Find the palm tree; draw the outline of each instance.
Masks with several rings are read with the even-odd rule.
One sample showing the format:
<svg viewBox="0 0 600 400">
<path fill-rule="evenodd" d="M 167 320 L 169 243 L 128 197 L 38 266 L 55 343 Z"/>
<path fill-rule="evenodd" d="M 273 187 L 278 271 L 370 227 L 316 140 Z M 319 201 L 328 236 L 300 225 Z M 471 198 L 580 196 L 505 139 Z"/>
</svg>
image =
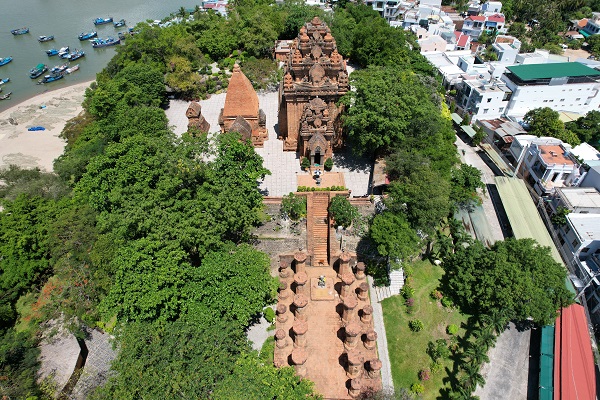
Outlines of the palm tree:
<svg viewBox="0 0 600 400">
<path fill-rule="evenodd" d="M 487 348 L 482 346 L 475 342 L 470 342 L 470 344 L 464 352 L 464 354 L 470 362 L 465 364 L 471 364 L 469 363 L 475 364 L 478 366 L 485 362 L 489 362 L 489 358 L 487 355 Z"/>
<path fill-rule="evenodd" d="M 182 5 L 176 14 L 179 17 L 183 19 L 185 19 L 187 15 L 187 11 L 186 10 Z"/>
<path fill-rule="evenodd" d="M 496 337 L 493 332 L 491 327 L 487 327 L 475 334 L 477 344 L 480 345 L 486 349 L 488 349 L 495 346 L 496 341 Z"/>
<path fill-rule="evenodd" d="M 470 363 L 462 366 L 464 373 L 459 381 L 461 386 L 465 389 L 472 391 L 476 390 L 477 384 L 482 386 L 485 384 L 485 380 L 479 371 L 480 369 L 479 365 L 472 363 Z"/>
<path fill-rule="evenodd" d="M 497 333 L 497 334 L 501 334 L 505 330 L 509 320 L 505 312 L 500 311 L 496 311 L 489 315 L 485 315 L 481 317 L 481 321 L 484 326 L 488 326 L 492 327 L 493 331 Z"/>
</svg>

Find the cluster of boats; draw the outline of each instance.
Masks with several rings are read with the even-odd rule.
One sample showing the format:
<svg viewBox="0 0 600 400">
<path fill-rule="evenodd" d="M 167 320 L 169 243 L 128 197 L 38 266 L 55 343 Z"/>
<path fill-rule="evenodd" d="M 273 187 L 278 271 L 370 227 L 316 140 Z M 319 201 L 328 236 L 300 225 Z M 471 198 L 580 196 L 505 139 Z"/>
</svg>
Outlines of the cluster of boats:
<svg viewBox="0 0 600 400">
<path fill-rule="evenodd" d="M 57 56 L 62 59 L 66 59 L 70 61 L 74 61 L 80 58 L 85 56 L 85 51 L 76 49 L 71 52 L 69 46 L 58 49 L 52 49 L 46 50 L 46 53 L 49 57 L 58 55 Z"/>
<path fill-rule="evenodd" d="M 79 64 L 72 66 L 68 63 L 64 63 L 66 64 L 56 66 L 50 69 L 50 74 L 44 76 L 42 79 L 38 80 L 38 84 L 49 83 L 63 78 L 65 74 L 69 74 L 79 70 Z M 39 77 L 48 71 L 48 66 L 44 64 L 39 64 L 28 72 L 31 79 L 34 79 Z"/>
<path fill-rule="evenodd" d="M 0 79 L 0 92 L 4 91 L 2 86 L 10 81 L 10 78 L 3 78 L 5 79 Z M 12 93 L 13 92 L 9 92 L 3 95 L 0 95 L 0 100 L 4 100 L 9 99 Z"/>
</svg>

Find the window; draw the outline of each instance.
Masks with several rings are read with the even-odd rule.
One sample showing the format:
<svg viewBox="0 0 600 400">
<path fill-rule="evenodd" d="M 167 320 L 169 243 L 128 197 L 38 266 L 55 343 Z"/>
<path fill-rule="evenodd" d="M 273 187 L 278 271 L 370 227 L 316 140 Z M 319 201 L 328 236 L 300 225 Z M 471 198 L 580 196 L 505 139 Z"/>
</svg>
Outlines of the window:
<svg viewBox="0 0 600 400">
<path fill-rule="evenodd" d="M 563 173 L 561 180 L 566 180 L 570 174 L 571 173 Z"/>
<path fill-rule="evenodd" d="M 582 99 L 580 98 L 576 98 L 576 101 L 580 101 Z M 579 90 L 581 90 L 580 88 Z"/>
<path fill-rule="evenodd" d="M 564 230 L 567 235 L 570 231 L 570 227 L 568 224 L 564 229 Z"/>
<path fill-rule="evenodd" d="M 581 252 L 583 253 L 587 253 L 590 249 L 589 247 L 586 247 L 582 249 Z"/>
<path fill-rule="evenodd" d="M 489 110 L 490 109 L 484 109 L 483 112 L 483 114 L 487 114 Z"/>
<path fill-rule="evenodd" d="M 564 99 L 560 99 L 560 102 L 564 102 L 566 100 Z"/>
<path fill-rule="evenodd" d="M 548 100 L 543 100 L 544 103 L 548 102 Z"/>
<path fill-rule="evenodd" d="M 579 244 L 576 238 L 572 243 L 573 247 L 577 247 Z"/>
<path fill-rule="evenodd" d="M 557 172 L 558 173 L 554 173 L 551 179 L 552 182 L 555 182 L 558 177 L 561 174 Z"/>
<path fill-rule="evenodd" d="M 500 113 L 502 113 L 504 109 L 504 107 L 500 107 L 499 110 Z"/>
<path fill-rule="evenodd" d="M 559 238 L 559 241 L 561 246 L 565 244 L 565 241 L 561 235 Z"/>
<path fill-rule="evenodd" d="M 549 102 L 554 102 L 553 98 L 552 100 L 549 100 Z"/>
</svg>

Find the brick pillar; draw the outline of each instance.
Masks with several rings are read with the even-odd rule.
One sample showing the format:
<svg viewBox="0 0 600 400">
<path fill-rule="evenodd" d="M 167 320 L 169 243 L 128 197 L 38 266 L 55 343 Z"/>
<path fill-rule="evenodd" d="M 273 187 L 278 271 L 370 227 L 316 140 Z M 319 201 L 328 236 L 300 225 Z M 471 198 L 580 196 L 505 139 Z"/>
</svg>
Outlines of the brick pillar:
<svg viewBox="0 0 600 400">
<path fill-rule="evenodd" d="M 368 282 L 363 282 L 359 285 L 358 290 L 358 298 L 363 301 L 366 301 L 368 298 L 368 293 L 369 285 L 366 283 Z"/>
<path fill-rule="evenodd" d="M 276 310 L 277 318 L 277 322 L 282 324 L 286 322 L 287 321 L 289 316 L 288 315 L 287 311 L 288 309 L 286 305 L 282 304 L 278 304 Z"/>
<path fill-rule="evenodd" d="M 281 261 L 280 263 L 279 276 L 281 279 L 285 279 L 289 277 L 292 273 L 290 266 L 290 264 L 284 261 Z"/>
<path fill-rule="evenodd" d="M 370 324 L 372 320 L 373 307 L 370 305 L 365 305 L 362 309 L 361 322 L 365 324 Z"/>
<path fill-rule="evenodd" d="M 301 320 L 306 321 L 306 308 L 308 304 L 308 299 L 305 295 L 301 294 L 299 294 L 294 297 L 294 301 L 293 303 L 296 307 L 295 314 L 295 318 Z"/>
<path fill-rule="evenodd" d="M 300 294 L 309 295 L 306 291 L 306 287 L 305 285 L 308 279 L 307 274 L 304 272 L 299 272 L 294 275 L 294 281 L 296 284 L 295 294 Z"/>
<path fill-rule="evenodd" d="M 351 259 L 350 253 L 344 252 L 340 255 L 339 262 L 338 278 L 340 278 L 341 279 L 344 273 L 352 273 L 349 263 Z"/>
<path fill-rule="evenodd" d="M 355 275 L 357 280 L 364 280 L 366 277 L 365 271 L 366 269 L 364 262 L 358 262 L 356 266 L 356 271 Z"/>
<path fill-rule="evenodd" d="M 291 290 L 288 290 L 289 286 L 287 282 L 283 281 L 279 283 L 279 293 L 278 298 L 280 301 L 284 301 L 290 297 L 290 294 L 292 294 Z"/>
<path fill-rule="evenodd" d="M 377 333 L 373 330 L 369 330 L 366 335 L 366 337 L 364 343 L 364 347 L 369 350 L 375 349 L 377 337 Z"/>
<path fill-rule="evenodd" d="M 274 357 L 274 366 L 278 368 L 284 367 L 288 365 L 285 356 L 284 356 L 279 355 Z"/>
<path fill-rule="evenodd" d="M 307 254 L 302 251 L 299 251 L 294 254 L 295 266 L 295 271 L 296 273 L 305 272 L 305 262 L 307 258 Z"/>
<path fill-rule="evenodd" d="M 306 347 L 306 333 L 308 329 L 308 325 L 306 321 L 300 320 L 296 320 L 293 325 L 292 329 L 294 333 L 294 347 Z"/>
<path fill-rule="evenodd" d="M 341 290 L 340 297 L 344 298 L 350 294 L 351 292 L 351 286 L 354 281 L 354 275 L 345 273 L 347 274 L 342 274 L 342 285 Z"/>
<path fill-rule="evenodd" d="M 355 315 L 356 313 L 355 308 L 357 307 L 358 303 L 357 297 L 355 293 L 350 292 L 348 295 L 343 298 L 343 303 L 344 309 L 343 307 L 342 321 L 345 325 L 355 320 Z"/>
<path fill-rule="evenodd" d="M 359 378 L 355 378 L 357 379 L 352 379 L 350 383 L 350 387 L 348 390 L 349 395 L 353 398 L 358 398 L 360 395 L 362 391 L 363 384 L 361 379 Z"/>
<path fill-rule="evenodd" d="M 283 329 L 277 329 L 276 333 L 275 334 L 276 347 L 280 349 L 286 348 L 288 344 L 287 335 Z"/>
<path fill-rule="evenodd" d="M 292 363 L 293 363 L 297 374 L 301 377 L 305 377 L 307 372 L 306 368 L 305 363 L 307 359 L 307 353 L 305 349 L 298 347 L 293 350 L 291 354 Z"/>
<path fill-rule="evenodd" d="M 360 339 L 361 331 L 361 327 L 358 323 L 354 322 L 349 324 L 345 328 L 345 337 L 344 346 L 347 350 L 355 348 L 357 344 Z"/>
<path fill-rule="evenodd" d="M 352 379 L 357 378 L 361 376 L 363 372 L 364 358 L 359 352 L 355 350 L 347 351 L 347 359 L 348 363 L 347 368 L 347 376 Z"/>
<path fill-rule="evenodd" d="M 367 373 L 368 377 L 372 379 L 377 379 L 375 378 L 379 377 L 380 371 L 382 367 L 382 362 L 378 359 L 373 359 L 368 362 L 369 365 Z"/>
</svg>

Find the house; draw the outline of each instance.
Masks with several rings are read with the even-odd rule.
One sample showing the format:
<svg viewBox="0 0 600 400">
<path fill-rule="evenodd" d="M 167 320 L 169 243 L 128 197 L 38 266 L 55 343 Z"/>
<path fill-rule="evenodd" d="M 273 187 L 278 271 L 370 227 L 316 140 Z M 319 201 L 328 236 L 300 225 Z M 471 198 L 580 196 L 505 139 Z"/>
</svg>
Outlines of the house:
<svg viewBox="0 0 600 400">
<path fill-rule="evenodd" d="M 398 8 L 401 2 L 398 0 L 365 0 L 365 5 L 371 6 L 373 10 L 377 11 L 380 15 L 380 16 L 384 18 L 389 22 L 397 17 Z"/>
<path fill-rule="evenodd" d="M 502 32 L 506 32 L 505 23 L 505 18 L 503 14 L 497 13 L 489 16 L 485 16 L 484 26 L 486 30 L 497 31 Z"/>
<path fill-rule="evenodd" d="M 596 190 L 600 190 L 600 166 L 592 166 L 587 172 L 587 173 L 583 179 L 582 178 L 581 186 L 586 187 L 592 187 L 598 189 Z"/>
<path fill-rule="evenodd" d="M 573 155 L 577 157 L 584 163 L 591 167 L 594 166 L 600 166 L 600 151 L 599 151 L 588 143 L 582 143 L 572 149 Z"/>
<path fill-rule="evenodd" d="M 580 33 L 586 38 L 592 35 L 594 35 L 600 33 L 600 13 L 596 12 L 592 12 L 592 18 L 587 20 L 587 22 L 584 28 L 579 30 Z"/>
<path fill-rule="evenodd" d="M 462 32 L 458 31 L 455 31 L 454 33 L 456 40 L 456 44 L 455 49 L 458 50 L 462 50 L 469 49 L 471 44 L 471 36 Z"/>
<path fill-rule="evenodd" d="M 465 34 L 471 36 L 472 40 L 477 40 L 481 34 L 484 29 L 484 24 L 486 20 L 486 16 L 474 15 L 469 15 L 464 21 L 462 31 Z"/>
<path fill-rule="evenodd" d="M 494 119 L 480 119 L 476 121 L 477 125 L 482 127 L 487 136 L 491 138 L 493 142 L 501 151 L 506 152 L 510 148 L 515 136 L 526 134 L 526 132 L 521 125 L 513 121 L 503 118 L 496 118 Z"/>
<path fill-rule="evenodd" d="M 468 2 L 467 14 L 470 16 L 476 16 L 480 14 L 481 12 L 481 5 L 479 1 L 480 0 L 473 0 Z"/>
<path fill-rule="evenodd" d="M 552 213 L 555 213 L 560 207 L 567 209 L 572 213 L 591 214 L 600 214 L 600 193 L 596 188 L 578 187 L 567 187 L 563 188 L 556 188 L 551 200 L 548 204 Z"/>
<path fill-rule="evenodd" d="M 507 106 L 511 98 L 512 93 L 504 83 L 494 80 L 490 82 L 478 79 L 464 80 L 456 84 L 457 92 L 456 100 L 458 106 L 471 114 L 473 122 L 481 118 L 497 118 L 504 114 Z"/>
<path fill-rule="evenodd" d="M 416 40 L 420 47 L 420 53 L 446 51 L 448 43 L 440 36 L 436 35 L 432 35 L 426 38 Z"/>
<path fill-rule="evenodd" d="M 502 8 L 502 3 L 498 1 L 488 1 L 481 6 L 481 10 L 484 14 L 489 13 L 500 13 Z"/>
</svg>

